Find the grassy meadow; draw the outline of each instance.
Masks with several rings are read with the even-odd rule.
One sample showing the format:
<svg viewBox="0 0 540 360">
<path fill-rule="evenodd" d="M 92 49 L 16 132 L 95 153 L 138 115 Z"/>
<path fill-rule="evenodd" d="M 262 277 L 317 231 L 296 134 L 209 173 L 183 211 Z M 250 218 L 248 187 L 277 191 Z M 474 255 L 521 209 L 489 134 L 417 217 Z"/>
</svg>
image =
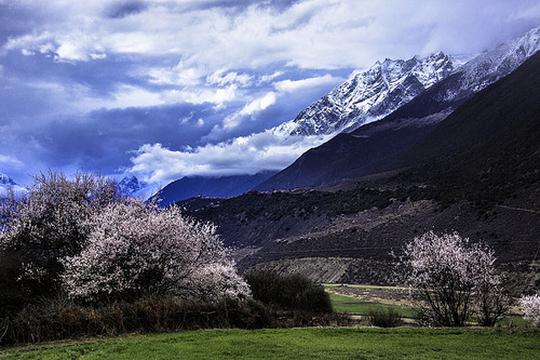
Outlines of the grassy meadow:
<svg viewBox="0 0 540 360">
<path fill-rule="evenodd" d="M 313 328 L 246 330 L 207 330 L 183 332 L 171 334 L 135 335 L 114 338 L 55 343 L 0 350 L 0 359 L 42 359 L 46 360 L 71 359 L 114 359 L 121 360 L 154 359 L 158 360 L 173 359 L 287 359 L 409 359 L 537 359 L 540 352 L 540 332 L 503 333 L 488 329 L 432 329 L 403 327 L 394 329 L 360 328 Z"/>
<path fill-rule="evenodd" d="M 340 313 L 346 313 L 354 315 L 368 315 L 370 311 L 385 310 L 395 310 L 401 317 L 408 318 L 413 318 L 415 314 L 414 309 L 406 306 L 363 301 L 351 296 L 338 294 L 330 292 L 329 294 L 333 305 L 334 311 Z"/>
<path fill-rule="evenodd" d="M 324 284 L 325 288 L 329 295 L 335 312 L 356 315 L 367 315 L 372 311 L 381 311 L 394 310 L 404 318 L 415 318 L 415 312 L 410 303 L 406 299 L 406 289 L 397 287 L 364 285 L 348 285 Z"/>
<path fill-rule="evenodd" d="M 105 338 L 90 338 L 0 349 L 0 359 L 40 359 L 49 360 L 72 359 L 127 359 L 240 359 L 444 359 L 537 359 L 540 352 L 540 331 L 527 328 L 520 317 L 513 316 L 504 320 L 515 325 L 504 328 L 427 328 L 406 326 L 388 329 L 369 327 L 329 327 L 250 330 L 228 329 L 203 330 L 156 334 L 136 334 Z M 370 311 L 391 309 L 396 311 L 404 318 L 414 318 L 414 309 L 401 298 L 403 289 L 390 287 L 355 285 L 341 286 L 325 285 L 335 312 L 366 316 Z"/>
</svg>

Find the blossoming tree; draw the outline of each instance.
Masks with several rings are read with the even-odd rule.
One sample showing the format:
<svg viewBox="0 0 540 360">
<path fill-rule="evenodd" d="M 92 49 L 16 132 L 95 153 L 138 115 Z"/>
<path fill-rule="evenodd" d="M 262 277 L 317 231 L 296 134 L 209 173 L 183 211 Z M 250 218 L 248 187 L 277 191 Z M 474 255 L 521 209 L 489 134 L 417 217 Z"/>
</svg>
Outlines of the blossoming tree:
<svg viewBox="0 0 540 360">
<path fill-rule="evenodd" d="M 463 326 L 472 314 L 476 314 L 479 321 L 482 325 L 493 325 L 496 321 L 507 310 L 508 302 L 502 290 L 502 281 L 494 266 L 495 258 L 493 251 L 484 245 L 478 244 L 469 245 L 469 240 L 460 236 L 456 233 L 438 235 L 433 232 L 429 232 L 406 244 L 402 264 L 406 269 L 406 281 L 421 294 L 422 302 L 421 312 L 426 316 L 428 321 L 436 325 L 453 326 Z"/>
<path fill-rule="evenodd" d="M 66 269 L 63 278 L 66 290 L 72 298 L 91 302 L 117 299 L 136 298 L 145 294 L 173 294 L 186 297 L 193 297 L 206 301 L 216 301 L 222 298 L 241 298 L 249 295 L 249 288 L 237 273 L 228 252 L 216 234 L 215 226 L 207 223 L 200 223 L 186 217 L 175 207 L 162 209 L 136 201 L 110 204 L 90 220 L 92 230 L 86 245 L 80 254 L 66 258 L 64 262 Z"/>
<path fill-rule="evenodd" d="M 524 318 L 529 321 L 535 326 L 540 327 L 540 294 L 533 295 L 525 296 L 520 299 L 519 303 L 523 310 Z"/>
<path fill-rule="evenodd" d="M 59 282 L 59 275 L 63 270 L 61 259 L 77 254 L 81 250 L 90 230 L 88 221 L 94 213 L 98 212 L 105 206 L 120 199 L 116 184 L 110 180 L 89 175 L 80 175 L 71 180 L 56 172 L 36 177 L 33 185 L 24 199 L 3 202 L 0 217 L 0 256 L 16 259 L 18 287 L 31 297 L 52 294 L 58 290 Z"/>
</svg>

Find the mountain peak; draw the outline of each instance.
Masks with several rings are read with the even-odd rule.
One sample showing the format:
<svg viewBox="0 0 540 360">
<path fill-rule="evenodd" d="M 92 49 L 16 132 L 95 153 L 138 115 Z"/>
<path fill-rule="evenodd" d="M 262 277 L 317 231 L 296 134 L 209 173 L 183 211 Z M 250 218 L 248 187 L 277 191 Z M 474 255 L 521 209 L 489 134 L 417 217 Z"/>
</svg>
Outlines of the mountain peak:
<svg viewBox="0 0 540 360">
<path fill-rule="evenodd" d="M 136 196 L 140 191 L 146 187 L 146 183 L 140 181 L 136 176 L 132 175 L 128 175 L 121 179 L 121 180 L 118 184 L 120 191 L 123 195 L 130 196 Z"/>
<path fill-rule="evenodd" d="M 10 177 L 6 174 L 0 173 L 0 198 L 7 196 L 10 194 L 12 194 L 18 197 L 22 196 L 27 193 L 28 190 L 26 188 L 19 185 Z"/>
<path fill-rule="evenodd" d="M 0 173 L 0 185 L 14 186 L 17 185 L 14 181 L 13 179 L 12 179 L 8 176 L 6 174 Z"/>
<path fill-rule="evenodd" d="M 304 110 L 294 119 L 275 128 L 274 132 L 293 135 L 326 135 L 347 129 L 353 129 L 365 123 L 377 120 L 387 115 L 413 98 L 427 88 L 446 77 L 456 69 L 451 58 L 442 52 L 437 52 L 426 57 L 414 56 L 407 60 L 386 58 L 382 62 L 378 60 L 370 67 L 363 71 L 356 71 L 344 82 Z"/>
</svg>

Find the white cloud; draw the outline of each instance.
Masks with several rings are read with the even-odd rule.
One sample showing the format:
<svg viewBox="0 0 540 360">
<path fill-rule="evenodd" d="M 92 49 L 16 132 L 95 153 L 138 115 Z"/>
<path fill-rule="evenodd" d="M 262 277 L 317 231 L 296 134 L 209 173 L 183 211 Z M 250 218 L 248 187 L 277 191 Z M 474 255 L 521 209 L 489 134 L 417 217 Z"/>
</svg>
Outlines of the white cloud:
<svg viewBox="0 0 540 360">
<path fill-rule="evenodd" d="M 110 54 L 153 56 L 172 55 L 183 58 L 187 67 L 204 66 L 207 75 L 222 69 L 245 68 L 258 68 L 267 64 L 281 63 L 292 66 L 322 69 L 367 66 L 378 59 L 386 57 L 405 57 L 440 49 L 458 53 L 476 52 L 508 38 L 514 29 L 509 24 L 520 19 L 538 19 L 538 4 L 527 0 L 504 1 L 500 0 L 478 0 L 473 7 L 469 1 L 456 1 L 444 3 L 428 0 L 388 0 L 385 4 L 370 0 L 317 0 L 300 2 L 279 11 L 269 6 L 247 5 L 240 11 L 230 11 L 224 6 L 200 6 L 195 2 L 160 1 L 150 2 L 145 10 L 123 18 L 113 19 L 106 16 L 110 1 L 71 2 L 62 0 L 39 2 L 22 1 L 29 8 L 35 7 L 47 21 L 33 24 L 34 28 L 26 34 L 10 38 L 4 48 L 23 50 L 27 53 L 52 53 L 58 60 L 75 61 L 88 61 Z"/>
<path fill-rule="evenodd" d="M 269 92 L 261 97 L 255 99 L 250 102 L 243 107 L 239 113 L 241 115 L 251 115 L 257 112 L 264 110 L 270 106 L 276 103 L 276 94 L 273 92 Z"/>
<path fill-rule="evenodd" d="M 206 138 L 211 139 L 218 138 L 222 133 L 227 132 L 240 126 L 244 120 L 250 118 L 257 113 L 262 111 L 275 104 L 277 99 L 276 92 L 271 91 L 250 101 L 239 111 L 228 115 L 223 121 L 222 125 L 217 125 L 213 128 L 211 133 Z"/>
<path fill-rule="evenodd" d="M 279 70 L 270 74 L 266 74 L 261 76 L 259 80 L 260 83 L 266 83 L 271 81 L 285 74 L 285 72 L 283 71 L 279 71 Z"/>
<path fill-rule="evenodd" d="M 113 93 L 112 98 L 86 98 L 83 102 L 90 108 L 117 108 L 140 107 L 146 107 L 163 105 L 180 103 L 201 104 L 207 103 L 212 104 L 218 108 L 223 107 L 226 103 L 236 99 L 236 86 L 232 85 L 225 88 L 213 88 L 199 87 L 176 90 L 151 91 L 143 88 L 131 85 L 122 85 Z"/>
<path fill-rule="evenodd" d="M 292 136 L 284 137 L 269 130 L 264 132 L 242 137 L 238 137 L 230 141 L 206 145 L 194 148 L 188 148 L 184 151 L 167 149 L 160 144 L 147 144 L 140 147 L 135 156 L 131 159 L 132 165 L 130 171 L 145 181 L 158 186 L 166 184 L 171 181 L 187 175 L 220 175 L 253 174 L 262 170 L 279 170 L 289 165 L 308 149 L 318 145 L 327 140 L 330 136 L 322 137 L 302 137 Z"/>
<path fill-rule="evenodd" d="M 274 83 L 274 87 L 278 90 L 284 92 L 293 92 L 302 89 L 316 87 L 324 85 L 332 84 L 336 84 L 343 81 L 343 78 L 334 77 L 327 73 L 326 75 L 318 77 L 314 77 L 298 80 L 290 80 L 290 79 L 279 81 Z"/>
<path fill-rule="evenodd" d="M 205 122 L 203 118 L 198 118 L 195 124 L 196 124 L 197 127 L 201 127 L 205 125 Z"/>
<path fill-rule="evenodd" d="M 23 163 L 15 157 L 7 155 L 0 154 L 0 165 L 4 166 L 17 167 L 22 167 L 23 165 Z"/>
<path fill-rule="evenodd" d="M 150 78 L 150 82 L 162 85 L 170 85 L 191 86 L 200 84 L 201 79 L 204 75 L 204 69 L 195 66 L 191 67 L 186 66 L 182 60 L 175 67 L 165 68 L 162 67 L 149 69 L 147 73 Z"/>
<path fill-rule="evenodd" d="M 209 84 L 223 86 L 231 84 L 235 84 L 239 86 L 244 87 L 250 85 L 252 81 L 253 77 L 248 74 L 239 73 L 232 71 L 227 73 L 225 69 L 221 69 L 211 74 L 207 77 L 207 81 Z"/>
</svg>

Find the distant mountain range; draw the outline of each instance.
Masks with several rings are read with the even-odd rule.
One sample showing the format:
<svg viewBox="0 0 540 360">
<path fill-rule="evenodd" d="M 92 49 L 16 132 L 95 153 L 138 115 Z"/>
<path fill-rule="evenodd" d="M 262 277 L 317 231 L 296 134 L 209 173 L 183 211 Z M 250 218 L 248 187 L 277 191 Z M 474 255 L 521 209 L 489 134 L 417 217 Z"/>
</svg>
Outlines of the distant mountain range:
<svg viewBox="0 0 540 360">
<path fill-rule="evenodd" d="M 405 161 L 404 154 L 413 146 L 419 142 L 455 109 L 472 96 L 490 84 L 507 75 L 533 54 L 540 49 L 540 28 L 535 28 L 521 37 L 490 51 L 480 54 L 434 84 L 381 120 L 365 125 L 350 133 L 341 133 L 326 143 L 308 151 L 291 165 L 256 188 L 258 190 L 291 189 L 301 187 L 313 187 L 330 184 L 335 181 L 362 176 L 412 165 L 415 162 Z"/>
<path fill-rule="evenodd" d="M 11 193 L 12 193 L 17 196 L 25 194 L 28 190 L 26 188 L 18 185 L 13 179 L 8 176 L 4 174 L 0 173 L 0 198 L 3 197 L 7 196 Z"/>
<path fill-rule="evenodd" d="M 354 178 L 411 165 L 403 155 L 419 142 L 456 108 L 473 95 L 495 81 L 508 74 L 539 49 L 539 27 L 516 39 L 464 62 L 460 59 L 440 52 L 422 58 L 417 56 L 404 60 L 390 60 L 378 61 L 367 70 L 357 71 L 346 81 L 299 113 L 296 118 L 270 129 L 273 133 L 283 137 L 339 134 L 328 142 L 308 151 L 286 169 L 271 176 L 266 172 L 253 176 L 209 177 L 205 176 L 185 177 L 171 183 L 160 191 L 161 204 L 165 205 L 194 196 L 219 197 L 236 196 L 252 189 L 260 191 L 277 190 L 326 185 L 348 178 Z M 126 195 L 135 196 L 147 193 L 137 178 L 130 176 L 120 181 L 120 187 Z"/>
<path fill-rule="evenodd" d="M 122 194 L 126 196 L 133 197 L 144 197 L 144 190 L 146 190 L 147 184 L 141 181 L 135 176 L 129 175 L 121 179 L 118 183 L 119 189 Z"/>
<path fill-rule="evenodd" d="M 460 63 L 446 54 L 440 52 L 423 58 L 416 56 L 408 60 L 393 60 L 387 59 L 381 62 L 377 62 L 369 69 L 357 72 L 348 80 L 301 112 L 297 117 L 270 130 L 281 137 L 294 136 L 327 135 L 346 130 L 350 130 L 363 124 L 377 120 L 390 113 L 454 71 Z M 244 175 L 223 177 L 209 177 L 205 176 L 185 177 L 169 184 L 157 194 L 162 199 L 161 204 L 166 205 L 195 196 L 218 197 L 228 197 L 237 196 L 256 187 L 276 172 L 265 171 L 252 177 Z"/>
<path fill-rule="evenodd" d="M 160 206 L 167 206 L 181 200 L 199 196 L 205 197 L 222 198 L 228 198 L 240 195 L 250 190 L 266 180 L 276 172 L 266 171 L 251 175 L 239 175 L 215 177 L 208 177 L 198 176 L 184 177 L 169 184 L 159 191 L 153 196 L 157 201 Z"/>
</svg>

